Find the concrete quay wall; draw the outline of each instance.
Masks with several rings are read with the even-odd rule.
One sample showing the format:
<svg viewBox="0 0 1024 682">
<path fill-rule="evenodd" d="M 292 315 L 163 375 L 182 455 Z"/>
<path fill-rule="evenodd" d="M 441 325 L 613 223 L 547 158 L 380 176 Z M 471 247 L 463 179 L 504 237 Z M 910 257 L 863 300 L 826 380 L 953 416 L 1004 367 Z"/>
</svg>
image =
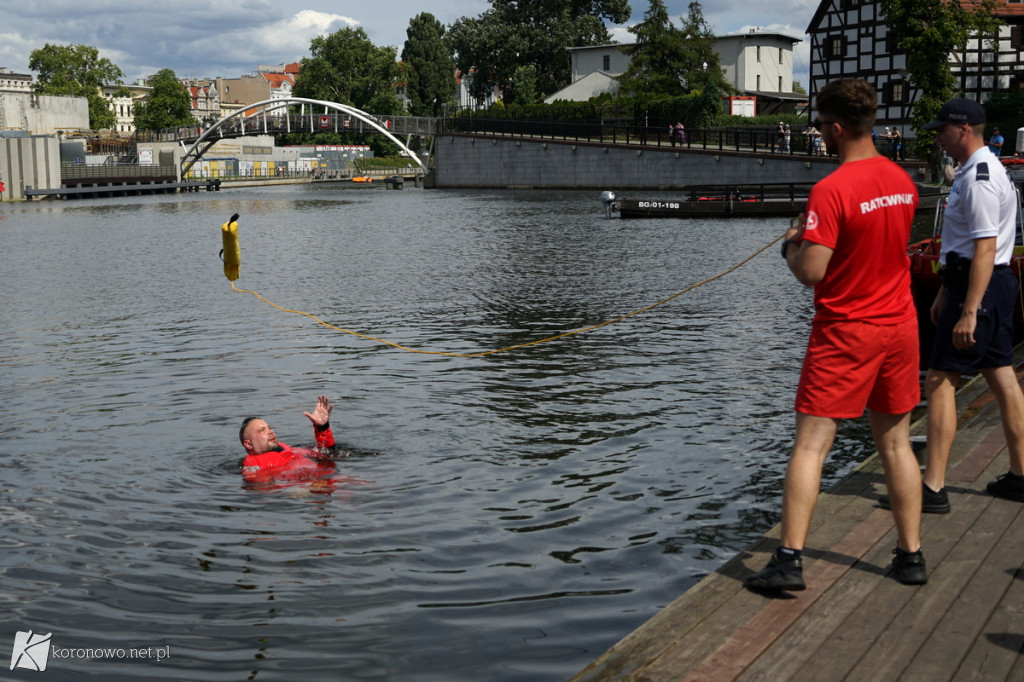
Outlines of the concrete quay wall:
<svg viewBox="0 0 1024 682">
<path fill-rule="evenodd" d="M 436 166 L 434 186 L 438 188 L 506 188 L 630 190 L 678 190 L 691 185 L 785 183 L 814 183 L 831 172 L 839 165 L 836 158 L 778 155 L 754 152 L 656 146 L 606 145 L 599 143 L 531 139 L 493 138 L 446 134 L 435 139 L 434 154 Z M 913 179 L 920 180 L 917 169 L 909 169 Z"/>
<path fill-rule="evenodd" d="M 48 136 L 17 138 L 0 138 L 0 180 L 7 190 L 0 194 L 0 200 L 25 200 L 24 188 L 28 186 L 37 189 L 52 189 L 61 187 L 60 145 L 57 138 Z"/>
<path fill-rule="evenodd" d="M 61 131 L 89 130 L 88 100 L 84 97 L 37 95 L 22 93 L 0 93 L 0 129 L 20 129 L 31 135 L 53 135 Z"/>
</svg>

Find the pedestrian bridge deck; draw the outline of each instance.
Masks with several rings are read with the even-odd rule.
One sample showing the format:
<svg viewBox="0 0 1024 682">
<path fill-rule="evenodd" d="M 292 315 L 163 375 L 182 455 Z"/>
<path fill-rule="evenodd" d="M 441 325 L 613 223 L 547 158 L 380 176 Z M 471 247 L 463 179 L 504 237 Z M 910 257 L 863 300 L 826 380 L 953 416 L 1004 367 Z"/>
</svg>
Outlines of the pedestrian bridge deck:
<svg viewBox="0 0 1024 682">
<path fill-rule="evenodd" d="M 742 578 L 760 569 L 778 544 L 778 527 L 678 598 L 638 630 L 623 639 L 574 678 L 578 681 L 648 681 L 805 680 L 965 681 L 1024 680 L 1024 505 L 990 497 L 984 485 L 1007 470 L 1008 463 L 998 407 L 981 378 L 967 384 L 957 393 L 961 420 L 946 479 L 953 510 L 947 515 L 923 515 L 922 542 L 931 580 L 923 587 L 904 586 L 886 575 L 896 537 L 891 512 L 878 508 L 877 498 L 886 491 L 877 453 L 820 498 L 804 553 L 805 591 L 773 599 L 744 590 Z M 913 433 L 923 434 L 924 420 L 917 421 Z M 1018 348 L 1016 361 L 1020 378 L 1023 358 Z"/>
</svg>

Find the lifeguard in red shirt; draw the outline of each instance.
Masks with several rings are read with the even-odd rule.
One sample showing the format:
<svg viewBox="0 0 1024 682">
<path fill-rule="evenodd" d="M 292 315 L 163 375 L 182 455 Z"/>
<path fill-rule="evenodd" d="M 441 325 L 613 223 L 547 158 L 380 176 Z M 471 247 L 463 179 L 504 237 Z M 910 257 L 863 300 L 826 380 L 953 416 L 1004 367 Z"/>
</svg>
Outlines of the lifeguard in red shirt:
<svg viewBox="0 0 1024 682">
<path fill-rule="evenodd" d="M 333 470 L 335 465 L 320 450 L 333 447 L 335 442 L 329 423 L 329 417 L 333 407 L 326 396 L 321 395 L 313 411 L 303 413 L 313 424 L 317 449 L 294 448 L 278 441 L 275 432 L 263 418 L 249 417 L 244 420 L 239 431 L 239 438 L 247 453 L 242 464 L 243 477 L 248 482 L 265 482 L 275 480 L 306 480 L 319 478 Z"/>
</svg>

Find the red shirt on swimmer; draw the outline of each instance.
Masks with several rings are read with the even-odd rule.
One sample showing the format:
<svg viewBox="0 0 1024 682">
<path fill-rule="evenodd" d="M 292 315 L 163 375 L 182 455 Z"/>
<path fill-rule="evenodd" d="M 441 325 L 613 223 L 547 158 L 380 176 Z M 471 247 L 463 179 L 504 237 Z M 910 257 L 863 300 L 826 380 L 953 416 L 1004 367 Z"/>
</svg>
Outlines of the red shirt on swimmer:
<svg viewBox="0 0 1024 682">
<path fill-rule="evenodd" d="M 253 483 L 287 480 L 306 480 L 320 478 L 334 469 L 333 463 L 317 450 L 333 447 L 335 443 L 329 424 L 329 417 L 333 407 L 326 396 L 319 396 L 314 411 L 303 413 L 313 424 L 317 451 L 306 448 L 294 448 L 278 441 L 275 433 L 266 421 L 257 417 L 250 417 L 244 420 L 239 431 L 239 438 L 247 453 L 242 463 L 242 474 L 246 482 Z"/>
</svg>

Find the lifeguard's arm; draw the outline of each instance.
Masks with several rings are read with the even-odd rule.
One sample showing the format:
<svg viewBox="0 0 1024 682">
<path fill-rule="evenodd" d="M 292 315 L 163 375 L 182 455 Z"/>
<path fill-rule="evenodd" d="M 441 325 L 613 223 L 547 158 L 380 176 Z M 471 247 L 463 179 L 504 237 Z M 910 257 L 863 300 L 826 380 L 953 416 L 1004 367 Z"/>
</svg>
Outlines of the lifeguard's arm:
<svg viewBox="0 0 1024 682">
<path fill-rule="evenodd" d="M 785 252 L 786 260 L 790 269 L 799 281 L 806 286 L 814 286 L 824 278 L 833 252 L 831 248 L 806 240 L 802 240 L 803 228 L 802 224 L 798 227 L 791 227 L 785 234 L 785 239 L 798 241 L 789 245 Z"/>
<path fill-rule="evenodd" d="M 994 268 L 994 263 L 996 251 L 996 237 L 991 237 L 974 239 L 975 253 L 971 263 L 968 287 L 961 315 L 953 330 L 953 344 L 955 348 L 964 349 L 975 344 L 974 333 L 977 323 L 977 313 L 981 305 L 983 297 L 989 285 Z"/>
<path fill-rule="evenodd" d="M 318 397 L 317 403 L 312 412 L 306 412 L 303 414 L 313 422 L 316 441 L 318 446 L 324 448 L 328 448 L 333 447 L 335 443 L 334 438 L 329 425 L 329 419 L 333 406 L 325 394 Z"/>
</svg>

